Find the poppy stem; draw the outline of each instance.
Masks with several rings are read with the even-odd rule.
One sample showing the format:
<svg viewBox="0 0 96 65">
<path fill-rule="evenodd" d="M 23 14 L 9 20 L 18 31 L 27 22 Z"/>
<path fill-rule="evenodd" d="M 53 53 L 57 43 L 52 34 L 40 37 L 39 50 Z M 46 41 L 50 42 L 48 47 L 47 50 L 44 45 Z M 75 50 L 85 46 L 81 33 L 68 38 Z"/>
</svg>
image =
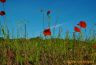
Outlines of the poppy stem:
<svg viewBox="0 0 96 65">
<path fill-rule="evenodd" d="M 55 27 L 54 25 L 53 32 L 53 37 L 55 37 Z M 55 25 L 56 25 L 56 24 L 55 23 Z"/>
<path fill-rule="evenodd" d="M 80 36 L 79 41 L 82 40 L 82 28 L 80 26 L 80 31 L 81 29 L 80 33 L 79 38 Z"/>
<path fill-rule="evenodd" d="M 85 30 L 85 35 L 86 33 L 85 38 L 85 42 L 87 37 L 86 31 L 86 27 Z"/>
<path fill-rule="evenodd" d="M 2 38 L 1 26 L 1 22 L 0 25 L 0 35 Z"/>
<path fill-rule="evenodd" d="M 58 21 L 58 17 L 56 17 L 56 19 L 53 31 L 53 35 L 55 38 L 55 31 L 56 29 L 55 28 Z"/>
<path fill-rule="evenodd" d="M 4 21 L 5 26 L 6 24 L 6 14 L 5 12 Z M 3 2 L 3 6 L 2 4 L 3 7 L 4 12 L 5 10 L 5 4 Z"/>
<path fill-rule="evenodd" d="M 50 16 L 48 16 L 48 27 L 50 30 Z M 51 36 L 51 35 L 50 34 L 50 36 Z"/>
<path fill-rule="evenodd" d="M 26 38 L 26 23 L 25 25 L 25 40 Z"/>
<path fill-rule="evenodd" d="M 42 28 L 42 34 L 43 36 L 44 24 L 44 12 L 45 11 L 41 10 L 42 16 L 42 23 L 43 21 Z"/>
<path fill-rule="evenodd" d="M 7 35 L 5 36 L 9 38 L 9 32 L 6 21 L 6 15 L 5 13 L 4 20 L 4 30 L 5 28 Z M 2 6 L 4 11 L 5 11 L 5 4 L 3 2 Z"/>
<path fill-rule="evenodd" d="M 48 26 L 50 29 L 50 16 L 48 14 Z"/>
<path fill-rule="evenodd" d="M 43 18 L 43 30 L 44 28 L 44 12 L 42 10 Z"/>
<path fill-rule="evenodd" d="M 61 30 L 62 32 L 61 27 L 59 27 L 58 38 L 62 37 L 61 36 Z"/>
</svg>

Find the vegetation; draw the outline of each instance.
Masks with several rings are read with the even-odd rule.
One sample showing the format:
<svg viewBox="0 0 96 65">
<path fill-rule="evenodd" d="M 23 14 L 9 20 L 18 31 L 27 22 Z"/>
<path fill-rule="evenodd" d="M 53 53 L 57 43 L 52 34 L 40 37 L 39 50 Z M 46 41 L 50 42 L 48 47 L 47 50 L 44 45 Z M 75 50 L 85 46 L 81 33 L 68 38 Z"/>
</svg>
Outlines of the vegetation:
<svg viewBox="0 0 96 65">
<path fill-rule="evenodd" d="M 43 39 L 40 37 L 29 39 L 25 38 L 27 37 L 26 24 L 24 24 L 25 33 L 24 38 L 10 39 L 10 36 L 8 28 L 6 24 L 6 22 L 4 22 L 4 25 L 0 25 L 0 33 L 2 33 L 2 37 L 0 39 L 0 65 L 96 65 L 96 43 L 95 34 L 93 34 L 94 36 L 84 39 L 83 40 L 84 36 L 82 36 L 82 29 L 85 29 L 86 32 L 86 29 L 87 25 L 85 21 L 81 21 L 74 27 L 74 31 L 75 31 L 72 36 L 72 38 L 70 38 L 68 32 L 66 35 L 65 39 L 61 39 L 61 31 L 62 33 L 61 26 L 59 30 L 58 37 L 56 38 L 49 38 L 47 39 L 47 36 L 52 37 L 52 33 L 50 27 L 50 15 L 51 11 L 49 10 L 47 11 L 48 21 L 48 29 L 45 29 L 44 26 L 44 14 L 43 17 L 43 25 L 42 25 L 44 30 L 43 33 L 43 34 L 46 38 L 44 39 Z M 6 15 L 5 11 L 1 11 L 0 12 L 0 16 L 4 16 Z M 0 0 L 3 4 L 3 9 L 5 10 L 4 6 L 4 2 L 5 4 L 6 0 Z M 78 36 L 75 34 L 78 33 Z M 43 10 L 42 13 L 44 13 Z M 55 31 L 55 26 L 54 29 Z M 18 35 L 17 36 L 18 38 Z"/>
<path fill-rule="evenodd" d="M 77 61 L 90 61 L 94 62 L 93 65 L 96 64 L 96 50 L 95 45 L 94 47 L 96 41 L 94 40 L 83 41 L 77 40 L 73 38 L 74 39 L 70 39 L 67 37 L 64 39 L 55 38 L 53 39 L 45 39 L 45 40 L 38 37 L 39 38 L 25 39 L 2 39 L 0 42 L 0 64 L 3 65 L 65 65 L 70 64 L 70 65 L 73 63 L 69 62 L 66 61 L 74 61 L 72 60 Z M 80 64 L 83 65 L 92 65 L 92 63 L 82 63 Z M 74 65 L 79 65 L 80 63 L 74 63 Z"/>
</svg>

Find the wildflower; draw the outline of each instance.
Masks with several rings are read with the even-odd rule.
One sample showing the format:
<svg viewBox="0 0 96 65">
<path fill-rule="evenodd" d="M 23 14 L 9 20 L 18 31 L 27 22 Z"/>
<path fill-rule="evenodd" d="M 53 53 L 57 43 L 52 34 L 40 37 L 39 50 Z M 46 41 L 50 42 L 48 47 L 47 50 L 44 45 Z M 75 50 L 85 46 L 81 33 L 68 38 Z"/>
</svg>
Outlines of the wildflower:
<svg viewBox="0 0 96 65">
<path fill-rule="evenodd" d="M 51 35 L 51 31 L 49 27 L 47 30 L 46 28 L 43 32 L 44 36 L 50 36 Z"/>
<path fill-rule="evenodd" d="M 75 26 L 74 29 L 75 32 L 81 32 L 80 28 L 79 28 Z"/>
<path fill-rule="evenodd" d="M 1 16 L 4 16 L 5 14 L 4 10 L 3 12 L 2 10 L 0 13 Z"/>
<path fill-rule="evenodd" d="M 5 3 L 7 1 L 5 0 L 0 0 L 0 2 Z"/>
<path fill-rule="evenodd" d="M 80 21 L 80 23 L 78 24 L 76 24 L 83 28 L 87 28 L 85 27 L 87 26 L 85 21 Z"/>
</svg>

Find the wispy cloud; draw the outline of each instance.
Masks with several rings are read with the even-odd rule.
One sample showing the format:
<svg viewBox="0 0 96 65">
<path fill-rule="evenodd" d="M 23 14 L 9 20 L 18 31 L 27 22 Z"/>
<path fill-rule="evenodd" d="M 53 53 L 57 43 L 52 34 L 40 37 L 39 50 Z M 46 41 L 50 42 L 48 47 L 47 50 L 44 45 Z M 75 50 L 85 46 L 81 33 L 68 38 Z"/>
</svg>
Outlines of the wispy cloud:
<svg viewBox="0 0 96 65">
<path fill-rule="evenodd" d="M 58 24 L 53 26 L 49 27 L 52 29 L 56 28 L 55 29 L 63 25 L 64 24 Z"/>
</svg>

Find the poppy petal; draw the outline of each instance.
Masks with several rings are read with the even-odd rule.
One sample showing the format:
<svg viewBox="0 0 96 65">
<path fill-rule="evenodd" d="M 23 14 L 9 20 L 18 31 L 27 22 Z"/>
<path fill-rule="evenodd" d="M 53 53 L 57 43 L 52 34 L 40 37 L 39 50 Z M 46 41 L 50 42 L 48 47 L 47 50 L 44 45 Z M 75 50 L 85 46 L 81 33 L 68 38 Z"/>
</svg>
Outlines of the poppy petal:
<svg viewBox="0 0 96 65">
<path fill-rule="evenodd" d="M 43 32 L 44 36 L 50 36 L 51 34 L 51 33 L 50 29 L 45 29 Z"/>
<path fill-rule="evenodd" d="M 75 26 L 74 29 L 75 32 L 81 32 L 80 28 L 79 28 Z"/>
<path fill-rule="evenodd" d="M 76 24 L 83 28 L 86 28 L 87 26 L 86 22 L 84 21 L 80 21 L 79 24 Z"/>
</svg>

